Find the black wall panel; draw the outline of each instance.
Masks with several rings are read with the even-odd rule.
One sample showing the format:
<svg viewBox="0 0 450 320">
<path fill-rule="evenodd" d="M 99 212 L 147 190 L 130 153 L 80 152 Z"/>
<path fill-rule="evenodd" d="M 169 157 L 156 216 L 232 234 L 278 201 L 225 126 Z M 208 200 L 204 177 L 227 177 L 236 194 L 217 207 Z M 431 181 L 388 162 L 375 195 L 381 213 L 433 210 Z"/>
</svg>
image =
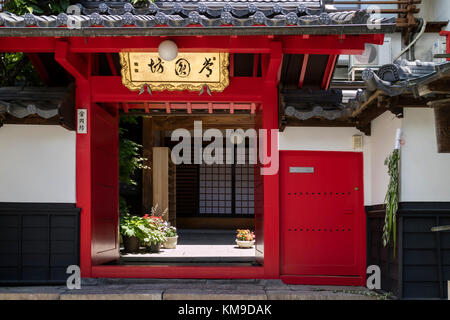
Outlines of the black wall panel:
<svg viewBox="0 0 450 320">
<path fill-rule="evenodd" d="M 447 299 L 447 282 L 450 278 L 450 231 L 432 232 L 431 228 L 437 226 L 450 225 L 450 203 L 436 202 L 431 203 L 415 202 L 409 203 L 401 203 L 398 212 L 398 243 L 395 258 L 392 249 L 392 244 L 387 248 L 383 247 L 381 239 L 384 222 L 384 209 L 380 206 L 367 207 L 368 249 L 368 265 L 375 264 L 380 265 L 382 276 L 382 289 L 392 292 L 399 298 L 412 299 L 416 298 Z"/>
<path fill-rule="evenodd" d="M 79 216 L 80 210 L 76 208 L 74 204 L 26 203 L 0 203 L 0 283 L 64 283 L 67 277 L 66 268 L 70 265 L 79 265 Z"/>
</svg>

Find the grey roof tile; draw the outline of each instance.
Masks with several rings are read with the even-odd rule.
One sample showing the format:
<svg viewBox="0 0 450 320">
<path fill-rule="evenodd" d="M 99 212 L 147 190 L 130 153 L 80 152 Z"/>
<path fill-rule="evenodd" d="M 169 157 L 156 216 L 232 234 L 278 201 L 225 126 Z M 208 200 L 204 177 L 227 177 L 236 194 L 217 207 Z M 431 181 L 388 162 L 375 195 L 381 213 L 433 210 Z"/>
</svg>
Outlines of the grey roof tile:
<svg viewBox="0 0 450 320">
<path fill-rule="evenodd" d="M 144 7 L 133 6 L 131 3 L 122 1 L 108 1 L 104 2 L 88 1 L 72 6 L 68 13 L 56 16 L 41 16 L 28 13 L 22 16 L 18 16 L 10 13 L 0 13 L 0 26 L 19 28 L 29 26 L 47 28 L 66 26 L 70 28 L 87 28 L 92 26 L 121 27 L 125 25 L 140 28 L 147 28 L 164 25 L 177 28 L 199 23 L 202 27 L 217 27 L 223 25 L 239 27 L 260 26 L 274 27 L 287 26 L 308 26 L 366 24 L 370 18 L 369 14 L 364 11 L 326 12 L 318 0 L 305 1 L 291 0 L 276 1 L 270 0 L 238 0 L 234 1 L 224 0 L 192 0 L 182 1 L 170 0 L 168 1 L 151 3 Z M 379 23 L 391 22 L 385 19 Z"/>
</svg>

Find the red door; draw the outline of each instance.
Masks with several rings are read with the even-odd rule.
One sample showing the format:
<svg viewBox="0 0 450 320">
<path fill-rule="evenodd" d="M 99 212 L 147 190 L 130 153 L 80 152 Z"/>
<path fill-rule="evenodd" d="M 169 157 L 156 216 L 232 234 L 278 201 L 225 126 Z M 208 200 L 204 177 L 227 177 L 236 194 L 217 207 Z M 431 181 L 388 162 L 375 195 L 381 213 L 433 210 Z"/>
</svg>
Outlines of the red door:
<svg viewBox="0 0 450 320">
<path fill-rule="evenodd" d="M 281 230 L 281 273 L 286 282 L 310 284 L 338 284 L 361 285 L 365 276 L 365 221 L 363 201 L 363 166 L 362 153 L 348 152 L 283 151 L 280 154 L 280 208 Z"/>
<path fill-rule="evenodd" d="M 97 265 L 119 259 L 118 213 L 118 116 L 115 110 L 110 113 L 103 109 L 95 103 L 92 107 L 91 117 L 92 143 L 91 164 L 92 186 L 92 209 L 91 213 L 92 231 L 91 249 L 92 255 L 92 264 Z"/>
</svg>

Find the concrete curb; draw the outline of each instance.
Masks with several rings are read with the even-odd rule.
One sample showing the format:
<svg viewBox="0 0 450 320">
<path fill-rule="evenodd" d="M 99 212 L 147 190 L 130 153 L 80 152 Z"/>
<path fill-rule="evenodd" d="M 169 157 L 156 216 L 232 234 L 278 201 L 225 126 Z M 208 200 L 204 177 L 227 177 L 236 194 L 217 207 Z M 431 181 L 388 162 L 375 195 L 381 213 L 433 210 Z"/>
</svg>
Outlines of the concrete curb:
<svg viewBox="0 0 450 320">
<path fill-rule="evenodd" d="M 84 281 L 80 290 L 70 290 L 62 286 L 6 287 L 0 287 L 0 300 L 376 300 L 383 297 L 363 287 L 287 285 L 278 280 L 253 280 L 249 281 L 233 280 L 176 280 L 172 279 L 160 280 L 144 279 L 140 281 L 136 279 L 97 279 L 89 281 Z"/>
</svg>

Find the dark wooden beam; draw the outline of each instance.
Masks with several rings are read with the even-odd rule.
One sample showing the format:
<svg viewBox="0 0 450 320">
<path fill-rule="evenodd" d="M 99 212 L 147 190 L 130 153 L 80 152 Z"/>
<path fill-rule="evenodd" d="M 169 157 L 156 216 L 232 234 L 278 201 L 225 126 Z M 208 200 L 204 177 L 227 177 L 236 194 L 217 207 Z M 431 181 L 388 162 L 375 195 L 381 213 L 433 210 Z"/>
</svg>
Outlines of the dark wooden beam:
<svg viewBox="0 0 450 320">
<path fill-rule="evenodd" d="M 366 87 L 366 85 L 364 81 L 349 81 L 333 80 L 330 85 L 330 89 L 352 90 L 361 89 L 365 89 Z"/>
<path fill-rule="evenodd" d="M 371 129 L 370 125 L 372 121 L 382 114 L 388 110 L 386 107 L 378 107 L 374 106 L 365 110 L 365 111 L 358 116 L 356 127 L 370 137 L 371 133 Z"/>
<path fill-rule="evenodd" d="M 113 53 L 108 53 L 104 54 L 106 55 L 108 63 L 108 65 L 110 69 L 111 73 L 113 76 L 117 76 L 118 74 L 117 70 L 115 66 L 114 61 L 112 54 Z"/>
<path fill-rule="evenodd" d="M 363 111 L 367 109 L 371 106 L 375 104 L 376 105 L 378 101 L 378 97 L 382 95 L 382 91 L 381 90 L 377 90 L 375 93 L 370 96 L 370 98 L 357 109 L 353 112 L 351 117 L 354 118 L 359 117 L 359 116 Z"/>
<path fill-rule="evenodd" d="M 213 128 L 222 129 L 247 129 L 255 127 L 255 116 L 246 114 L 246 115 L 230 114 L 217 117 L 209 115 L 204 115 L 176 116 L 172 115 L 153 117 L 153 130 L 171 131 L 180 128 L 188 129 L 189 130 L 194 128 L 194 121 L 202 121 L 202 125 L 203 129 Z"/>
<path fill-rule="evenodd" d="M 48 85 L 52 82 L 47 71 L 47 70 L 38 53 L 28 53 L 27 56 L 31 62 L 34 68 L 39 76 L 41 80 L 44 85 Z"/>
<path fill-rule="evenodd" d="M 431 22 L 427 22 L 427 27 L 426 25 L 425 32 L 428 33 L 439 33 L 442 29 L 448 25 L 448 21 L 429 21 Z"/>
<path fill-rule="evenodd" d="M 287 117 L 286 122 L 286 127 L 355 127 L 356 123 L 354 121 L 348 120 L 329 120 L 317 118 L 313 118 L 306 120 L 302 120 L 292 117 Z"/>
<path fill-rule="evenodd" d="M 433 94 L 433 95 L 438 94 L 450 94 L 450 78 L 448 77 L 445 77 L 438 79 L 422 86 L 419 86 L 418 91 L 421 96 Z"/>
<path fill-rule="evenodd" d="M 23 124 L 30 125 L 60 125 L 60 118 L 58 114 L 57 116 L 47 119 L 43 118 L 37 115 L 32 115 L 22 118 L 17 118 L 11 115 L 7 114 L 5 114 L 3 124 L 16 124 L 25 125 Z"/>
<path fill-rule="evenodd" d="M 361 124 L 357 124 L 356 127 L 359 131 L 363 132 L 366 136 L 370 136 L 371 134 L 371 123 L 369 122 L 370 123 Z"/>
<path fill-rule="evenodd" d="M 430 102 L 429 105 L 434 108 L 435 122 L 436 129 L 437 143 L 438 153 L 450 153 L 450 99 L 445 99 L 438 101 Z"/>
<path fill-rule="evenodd" d="M 422 97 L 416 98 L 414 96 L 410 95 L 402 95 L 396 98 L 398 99 L 394 102 L 397 107 L 406 108 L 410 108 L 427 107 L 427 102 L 431 101 L 430 100 Z"/>
</svg>

